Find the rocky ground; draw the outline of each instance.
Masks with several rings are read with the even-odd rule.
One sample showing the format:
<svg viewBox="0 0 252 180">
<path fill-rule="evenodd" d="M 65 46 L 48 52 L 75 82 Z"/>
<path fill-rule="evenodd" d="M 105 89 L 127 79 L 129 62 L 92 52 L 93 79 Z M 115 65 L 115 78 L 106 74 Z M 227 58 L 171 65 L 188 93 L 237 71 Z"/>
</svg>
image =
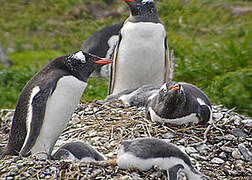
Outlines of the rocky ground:
<svg viewBox="0 0 252 180">
<path fill-rule="evenodd" d="M 93 147 L 104 154 L 109 159 L 116 158 L 117 152 L 117 148 L 122 140 L 127 139 L 133 139 L 139 137 L 156 137 L 169 140 L 168 141 L 177 145 L 189 155 L 194 165 L 199 171 L 213 179 L 252 179 L 252 158 L 251 154 L 252 150 L 252 119 L 244 117 L 236 113 L 232 110 L 225 109 L 220 106 L 213 106 L 213 123 L 205 125 L 174 126 L 154 123 L 145 119 L 144 108 L 123 108 L 120 103 L 109 104 L 99 104 L 94 101 L 79 105 L 67 127 L 62 134 L 56 144 L 55 149 L 61 145 L 67 142 L 86 139 Z M 38 179 L 144 179 L 165 179 L 167 175 L 165 171 L 160 170 L 159 167 L 154 167 L 150 170 L 146 172 L 139 172 L 135 169 L 121 170 L 116 166 L 108 165 L 105 163 L 92 163 L 63 161 L 56 161 L 32 158 L 6 157 L 0 161 L 0 179 L 25 179 L 29 178 Z M 3 148 L 7 142 L 13 112 L 9 112 L 2 110 L 0 122 L 0 147 Z"/>
</svg>

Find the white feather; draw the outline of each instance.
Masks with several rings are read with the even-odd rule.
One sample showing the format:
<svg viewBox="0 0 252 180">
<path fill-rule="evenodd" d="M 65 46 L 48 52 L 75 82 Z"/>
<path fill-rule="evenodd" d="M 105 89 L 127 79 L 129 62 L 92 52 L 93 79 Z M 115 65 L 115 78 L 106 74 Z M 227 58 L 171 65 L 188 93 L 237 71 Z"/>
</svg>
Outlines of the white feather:
<svg viewBox="0 0 252 180">
<path fill-rule="evenodd" d="M 58 81 L 54 92 L 48 99 L 46 106 L 45 116 L 43 122 L 39 135 L 34 145 L 31 150 L 32 154 L 35 154 L 43 152 L 50 154 L 54 144 L 65 127 L 70 119 L 73 112 L 76 106 L 79 102 L 82 95 L 88 83 L 79 80 L 73 76 L 64 76 Z M 44 157 L 43 153 L 41 156 Z"/>
<path fill-rule="evenodd" d="M 200 174 L 195 174 L 195 173 L 191 171 L 190 167 L 180 158 L 176 157 L 168 157 L 162 158 L 164 157 L 156 158 L 152 158 L 144 159 L 137 157 L 131 153 L 130 152 L 126 152 L 118 157 L 117 160 L 117 161 L 119 168 L 125 169 L 132 168 L 137 168 L 141 171 L 146 171 L 150 169 L 155 165 L 157 165 L 162 169 L 167 170 L 172 167 L 178 164 L 180 164 L 184 166 L 186 168 L 184 169 L 189 179 L 195 180 L 199 180 L 201 176 Z"/>
<path fill-rule="evenodd" d="M 149 107 L 149 110 L 151 118 L 152 121 L 157 122 L 173 124 L 179 125 L 182 124 L 186 124 L 191 122 L 194 123 L 198 123 L 199 121 L 198 117 L 196 115 L 198 114 L 194 113 L 190 114 L 190 115 L 179 118 L 173 119 L 168 119 L 159 117 L 151 107 Z"/>
<path fill-rule="evenodd" d="M 135 88 L 139 87 L 146 84 L 160 85 L 164 82 L 165 68 L 165 49 L 164 42 L 166 34 L 163 24 L 146 22 L 136 23 L 127 22 L 121 30 L 122 39 L 119 45 L 118 54 L 114 58 L 118 57 L 116 61 L 117 65 L 116 74 L 114 78 L 114 88 L 112 94 L 116 94 L 126 89 Z"/>
<path fill-rule="evenodd" d="M 33 88 L 31 93 L 28 106 L 28 110 L 26 120 L 26 130 L 27 132 L 25 140 L 23 145 L 21 149 L 21 152 L 25 146 L 26 145 L 28 141 L 28 137 L 30 136 L 31 127 L 32 117 L 32 108 L 33 110 L 32 105 L 33 99 L 37 94 L 40 90 L 39 86 L 37 86 Z"/>
</svg>

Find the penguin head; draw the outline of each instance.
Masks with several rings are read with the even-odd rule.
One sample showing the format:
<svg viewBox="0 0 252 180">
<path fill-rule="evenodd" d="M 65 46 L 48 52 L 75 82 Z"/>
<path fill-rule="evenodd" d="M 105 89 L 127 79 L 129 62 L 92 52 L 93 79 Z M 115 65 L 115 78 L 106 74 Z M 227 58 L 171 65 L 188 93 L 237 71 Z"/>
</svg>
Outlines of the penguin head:
<svg viewBox="0 0 252 180">
<path fill-rule="evenodd" d="M 134 16 L 148 16 L 152 14 L 156 14 L 157 12 L 154 2 L 154 0 L 124 0 L 128 5 L 130 7 L 131 15 Z"/>
<path fill-rule="evenodd" d="M 67 56 L 64 63 L 69 71 L 75 76 L 79 79 L 86 82 L 91 73 L 97 68 L 102 66 L 106 64 L 108 64 L 112 62 L 111 60 L 107 60 L 99 57 L 95 55 L 82 51 L 78 51 Z"/>
<path fill-rule="evenodd" d="M 163 84 L 160 89 L 158 95 L 158 100 L 160 103 L 165 102 L 165 104 L 170 104 L 174 106 L 175 105 L 180 105 L 186 102 L 185 92 L 183 86 L 181 84 L 173 82 L 169 82 L 164 84 Z"/>
</svg>

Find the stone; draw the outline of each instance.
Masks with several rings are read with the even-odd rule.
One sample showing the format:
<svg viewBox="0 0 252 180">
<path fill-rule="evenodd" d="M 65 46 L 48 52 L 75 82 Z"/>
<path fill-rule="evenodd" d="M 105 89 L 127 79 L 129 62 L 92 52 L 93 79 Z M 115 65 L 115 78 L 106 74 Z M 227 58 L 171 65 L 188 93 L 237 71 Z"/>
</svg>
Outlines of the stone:
<svg viewBox="0 0 252 180">
<path fill-rule="evenodd" d="M 251 162 L 252 162 L 252 153 L 248 150 L 244 144 L 240 144 L 239 143 L 238 148 L 245 159 L 246 161 Z"/>
<path fill-rule="evenodd" d="M 246 137 L 247 136 L 242 129 L 238 128 L 235 128 L 231 130 L 231 133 L 237 137 L 239 138 L 244 137 Z"/>
<path fill-rule="evenodd" d="M 202 144 L 196 147 L 196 149 L 201 153 L 199 154 L 204 154 L 209 153 L 207 152 L 211 150 L 210 149 L 206 144 Z"/>
<path fill-rule="evenodd" d="M 232 153 L 232 157 L 235 159 L 241 159 L 241 155 L 240 151 L 236 148 L 235 149 Z"/>
<path fill-rule="evenodd" d="M 221 152 L 219 155 L 219 157 L 223 159 L 227 157 L 226 153 L 225 152 Z"/>
<path fill-rule="evenodd" d="M 231 148 L 227 146 L 223 146 L 219 148 L 222 150 L 222 151 L 230 153 L 234 151 L 234 148 Z"/>
<path fill-rule="evenodd" d="M 186 147 L 185 149 L 186 153 L 191 154 L 199 152 L 193 147 Z"/>
<path fill-rule="evenodd" d="M 211 163 L 218 164 L 223 164 L 224 162 L 225 161 L 220 158 L 215 157 L 215 159 L 214 157 L 211 161 Z"/>
</svg>

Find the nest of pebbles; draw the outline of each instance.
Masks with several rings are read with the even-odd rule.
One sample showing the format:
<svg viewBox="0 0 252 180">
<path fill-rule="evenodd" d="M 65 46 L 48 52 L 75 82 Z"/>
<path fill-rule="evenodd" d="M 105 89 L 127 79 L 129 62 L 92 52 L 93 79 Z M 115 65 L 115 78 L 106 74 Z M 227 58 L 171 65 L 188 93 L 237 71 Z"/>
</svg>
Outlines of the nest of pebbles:
<svg viewBox="0 0 252 180">
<path fill-rule="evenodd" d="M 109 159 L 114 159 L 117 155 L 117 149 L 122 140 L 126 140 L 141 137 L 155 137 L 166 140 L 178 146 L 190 156 L 193 164 L 199 171 L 213 179 L 252 179 L 252 158 L 251 154 L 252 148 L 252 119 L 240 115 L 232 110 L 226 109 L 219 105 L 213 105 L 213 123 L 205 125 L 193 125 L 175 126 L 151 122 L 145 118 L 144 108 L 130 107 L 125 109 L 120 102 L 115 102 L 111 104 L 101 104 L 94 101 L 79 104 L 68 125 L 58 140 L 54 149 L 67 142 L 87 140 L 95 149 L 102 153 Z M 135 169 L 122 170 L 115 166 L 102 162 L 93 162 L 89 163 L 63 160 L 59 161 L 55 161 L 46 159 L 40 159 L 33 157 L 25 157 L 27 158 L 12 156 L 0 160 L 0 178 L 15 179 L 25 179 L 29 178 L 40 179 L 166 179 L 168 173 L 156 166 L 145 172 L 140 172 Z M 9 112 L 2 109 L 0 125 L 0 149 L 6 145 L 14 111 Z"/>
</svg>

